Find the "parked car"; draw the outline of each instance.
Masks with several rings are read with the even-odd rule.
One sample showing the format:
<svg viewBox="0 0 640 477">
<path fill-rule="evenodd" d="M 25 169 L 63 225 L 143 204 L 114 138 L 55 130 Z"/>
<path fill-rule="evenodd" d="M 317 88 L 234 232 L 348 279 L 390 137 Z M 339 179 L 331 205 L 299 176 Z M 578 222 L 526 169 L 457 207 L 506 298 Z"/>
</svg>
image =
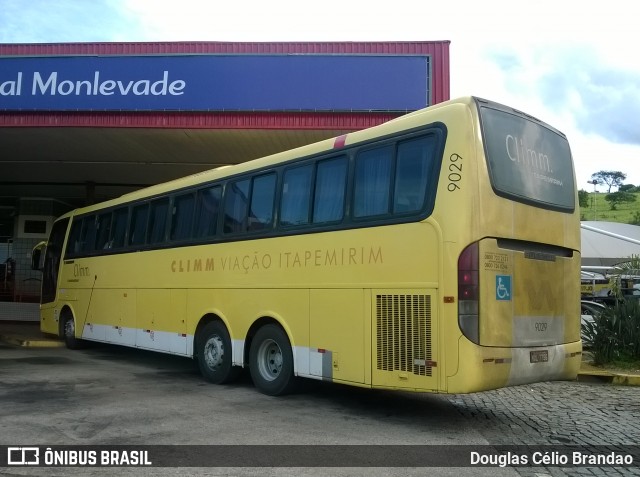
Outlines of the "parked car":
<svg viewBox="0 0 640 477">
<path fill-rule="evenodd" d="M 585 323 L 594 323 L 595 321 L 606 308 L 606 306 L 600 303 L 593 301 L 585 300 L 581 300 L 581 337 L 584 342 L 588 344 L 588 337 L 585 333 Z"/>
</svg>

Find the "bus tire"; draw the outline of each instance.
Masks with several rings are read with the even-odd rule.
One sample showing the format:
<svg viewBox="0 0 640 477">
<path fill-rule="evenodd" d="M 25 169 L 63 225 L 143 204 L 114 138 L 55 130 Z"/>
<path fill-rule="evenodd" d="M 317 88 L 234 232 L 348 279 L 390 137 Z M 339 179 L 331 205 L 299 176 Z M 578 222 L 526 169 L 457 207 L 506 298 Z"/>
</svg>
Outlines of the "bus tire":
<svg viewBox="0 0 640 477">
<path fill-rule="evenodd" d="M 223 384 L 231 382 L 237 378 L 240 373 L 241 369 L 232 365 L 232 351 L 231 340 L 226 326 L 221 321 L 214 321 L 207 324 L 198 334 L 196 341 L 196 349 L 198 365 L 202 376 L 209 381 L 215 384 Z"/>
<path fill-rule="evenodd" d="M 74 350 L 80 349 L 84 347 L 84 341 L 75 337 L 75 322 L 74 318 L 71 313 L 67 312 L 63 314 L 62 330 L 64 341 L 67 348 Z"/>
<path fill-rule="evenodd" d="M 254 384 L 259 391 L 267 395 L 274 396 L 284 395 L 293 391 L 297 383 L 294 373 L 292 348 L 287 335 L 279 325 L 269 324 L 260 328 L 255 335 L 251 343 L 249 360 L 250 372 Z"/>
</svg>

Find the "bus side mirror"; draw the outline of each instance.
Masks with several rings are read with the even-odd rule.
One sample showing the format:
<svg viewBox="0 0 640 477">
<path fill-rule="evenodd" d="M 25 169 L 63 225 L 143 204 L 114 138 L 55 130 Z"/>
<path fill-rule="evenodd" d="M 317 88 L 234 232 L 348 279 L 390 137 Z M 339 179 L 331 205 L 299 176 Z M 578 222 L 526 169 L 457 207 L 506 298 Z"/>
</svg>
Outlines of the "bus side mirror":
<svg viewBox="0 0 640 477">
<path fill-rule="evenodd" d="M 43 252 L 46 248 L 46 242 L 43 241 L 39 243 L 34 247 L 32 251 L 31 262 L 31 270 L 37 270 L 42 271 L 44 267 L 44 259 L 45 255 Z"/>
</svg>

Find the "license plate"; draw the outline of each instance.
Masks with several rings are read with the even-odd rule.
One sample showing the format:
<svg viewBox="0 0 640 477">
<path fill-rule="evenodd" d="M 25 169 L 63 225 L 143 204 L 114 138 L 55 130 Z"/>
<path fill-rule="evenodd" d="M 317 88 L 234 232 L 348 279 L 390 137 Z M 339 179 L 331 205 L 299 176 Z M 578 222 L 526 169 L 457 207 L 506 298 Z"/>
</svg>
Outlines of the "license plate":
<svg viewBox="0 0 640 477">
<path fill-rule="evenodd" d="M 530 363 L 533 363 L 548 362 L 548 350 L 539 350 L 537 351 L 531 351 L 530 354 Z"/>
</svg>

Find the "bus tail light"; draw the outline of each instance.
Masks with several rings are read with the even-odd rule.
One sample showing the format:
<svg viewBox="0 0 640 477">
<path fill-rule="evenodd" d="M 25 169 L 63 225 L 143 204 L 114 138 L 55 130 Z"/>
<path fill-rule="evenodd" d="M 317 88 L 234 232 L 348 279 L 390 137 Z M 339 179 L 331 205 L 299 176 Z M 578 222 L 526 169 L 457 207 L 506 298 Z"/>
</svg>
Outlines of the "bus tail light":
<svg viewBox="0 0 640 477">
<path fill-rule="evenodd" d="M 479 275 L 479 246 L 478 242 L 474 242 L 464 249 L 459 258 L 458 265 L 458 318 L 459 326 L 464 336 L 475 343 L 479 343 Z"/>
</svg>

